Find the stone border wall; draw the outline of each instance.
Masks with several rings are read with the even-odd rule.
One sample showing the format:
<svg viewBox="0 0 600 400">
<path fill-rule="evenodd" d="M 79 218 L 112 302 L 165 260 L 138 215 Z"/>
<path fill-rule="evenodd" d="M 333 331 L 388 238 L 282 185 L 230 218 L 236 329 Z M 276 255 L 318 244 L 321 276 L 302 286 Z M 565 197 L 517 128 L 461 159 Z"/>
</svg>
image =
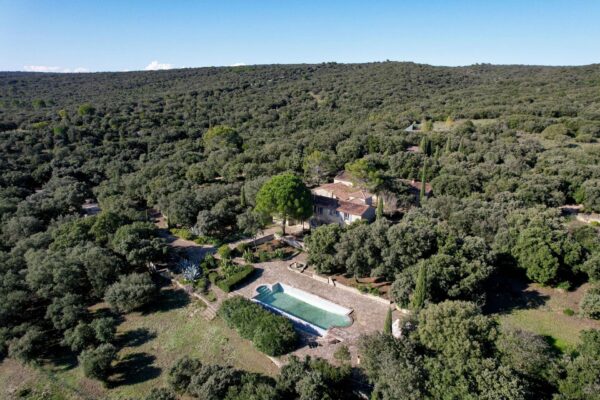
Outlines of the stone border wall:
<svg viewBox="0 0 600 400">
<path fill-rule="evenodd" d="M 325 276 L 322 276 L 316 273 L 310 273 L 304 274 L 304 272 L 295 269 L 288 266 L 288 270 L 304 275 L 322 283 L 359 295 L 378 302 L 384 304 L 389 305 L 393 303 L 389 300 L 381 297 L 372 295 L 368 293 L 364 293 L 357 289 L 343 284 Z"/>
</svg>

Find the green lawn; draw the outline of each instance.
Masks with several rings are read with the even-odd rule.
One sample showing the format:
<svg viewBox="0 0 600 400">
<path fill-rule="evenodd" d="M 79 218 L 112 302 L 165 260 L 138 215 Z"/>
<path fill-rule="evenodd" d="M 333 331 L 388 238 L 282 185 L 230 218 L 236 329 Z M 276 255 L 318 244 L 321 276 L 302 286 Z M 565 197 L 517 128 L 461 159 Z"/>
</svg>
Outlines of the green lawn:
<svg viewBox="0 0 600 400">
<path fill-rule="evenodd" d="M 532 309 L 528 310 L 516 310 L 508 314 L 500 316 L 500 323 L 504 325 L 531 331 L 540 335 L 546 336 L 551 343 L 559 350 L 563 352 L 573 349 L 579 342 L 579 332 L 585 328 L 577 317 L 558 314 L 549 311 L 537 309 Z"/>
<path fill-rule="evenodd" d="M 531 331 L 540 335 L 546 336 L 551 343 L 559 350 L 564 352 L 573 349 L 579 342 L 579 333 L 586 329 L 600 329 L 600 322 L 585 318 L 581 318 L 577 314 L 570 316 L 564 313 L 564 309 L 570 309 L 576 312 L 579 308 L 578 304 L 589 285 L 584 285 L 573 291 L 566 291 L 554 289 L 531 283 L 527 287 L 515 303 L 516 307 L 507 311 L 496 314 L 501 324 Z M 540 298 L 539 303 L 525 306 L 528 297 Z"/>
<path fill-rule="evenodd" d="M 184 355 L 196 357 L 207 363 L 229 364 L 241 369 L 273 375 L 277 373 L 277 368 L 266 356 L 256 350 L 250 342 L 242 339 L 219 319 L 207 321 L 200 315 L 205 305 L 198 301 L 189 302 L 186 294 L 179 290 L 165 289 L 162 293 L 155 309 L 144 313 L 129 313 L 118 329 L 118 340 L 122 348 L 119 354 L 119 361 L 114 364 L 114 371 L 107 388 L 98 382 L 84 377 L 80 368 L 71 361 L 56 365 L 45 364 L 42 368 L 25 367 L 9 359 L 0 365 L 0 398 L 13 398 L 19 390 L 34 389 L 28 399 L 81 399 L 94 398 L 123 399 L 129 397 L 137 398 L 149 392 L 151 388 L 166 385 L 166 373 L 172 362 Z M 41 392 L 46 392 L 48 397 L 40 397 Z"/>
</svg>

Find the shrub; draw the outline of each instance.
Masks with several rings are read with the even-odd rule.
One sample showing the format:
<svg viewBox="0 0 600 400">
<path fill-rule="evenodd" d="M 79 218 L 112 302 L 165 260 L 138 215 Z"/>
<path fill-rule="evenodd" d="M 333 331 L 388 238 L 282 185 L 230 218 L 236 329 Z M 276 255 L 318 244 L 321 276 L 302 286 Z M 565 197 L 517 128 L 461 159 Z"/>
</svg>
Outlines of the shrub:
<svg viewBox="0 0 600 400">
<path fill-rule="evenodd" d="M 105 299 L 114 310 L 121 312 L 128 312 L 148 304 L 153 301 L 157 293 L 157 288 L 148 273 L 135 273 L 129 275 L 123 276 L 120 280 L 109 287 L 106 292 Z"/>
<path fill-rule="evenodd" d="M 82 365 L 85 376 L 105 382 L 109 374 L 112 361 L 116 358 L 116 348 L 111 344 L 103 344 L 94 349 L 83 350 L 79 357 L 79 361 Z"/>
<path fill-rule="evenodd" d="M 202 367 L 200 360 L 191 358 L 185 355 L 184 357 L 176 361 L 171 367 L 168 372 L 167 380 L 171 388 L 177 392 L 182 393 L 186 391 L 190 383 L 191 379 Z"/>
<path fill-rule="evenodd" d="M 563 310 L 563 313 L 568 316 L 573 316 L 575 314 L 574 310 L 570 309 L 571 308 L 567 308 Z"/>
<path fill-rule="evenodd" d="M 202 293 L 206 293 L 208 289 L 209 283 L 208 279 L 203 277 L 203 278 L 198 279 L 194 284 L 194 288 L 198 291 Z"/>
<path fill-rule="evenodd" d="M 202 275 L 202 269 L 200 265 L 196 262 L 187 259 L 183 259 L 179 264 L 180 269 L 182 270 L 182 274 L 187 281 L 193 282 L 197 281 Z"/>
<path fill-rule="evenodd" d="M 192 240 L 196 239 L 196 235 L 193 234 L 190 230 L 181 228 L 171 228 L 170 231 L 172 234 L 185 240 Z"/>
<path fill-rule="evenodd" d="M 214 269 L 218 267 L 218 262 L 216 258 L 215 259 L 213 255 L 209 254 L 204 257 L 201 263 L 202 269 L 207 270 Z"/>
<path fill-rule="evenodd" d="M 216 271 L 212 271 L 208 274 L 208 278 L 211 283 L 215 284 L 219 276 L 217 272 Z"/>
<path fill-rule="evenodd" d="M 150 392 L 148 396 L 146 396 L 144 400 L 177 400 L 177 399 L 173 392 L 172 393 L 169 389 L 163 388 L 153 388 L 151 392 Z"/>
<path fill-rule="evenodd" d="M 248 243 L 243 242 L 239 244 L 238 244 L 236 248 L 237 253 L 241 255 L 245 253 L 248 249 L 249 246 Z"/>
<path fill-rule="evenodd" d="M 94 330 L 95 336 L 98 341 L 102 343 L 110 343 L 114 340 L 116 332 L 116 322 L 114 318 L 110 317 L 104 317 L 92 320 L 91 326 Z"/>
<path fill-rule="evenodd" d="M 248 263 L 253 263 L 256 261 L 256 257 L 253 252 L 249 249 L 245 249 L 247 250 L 243 253 L 243 256 L 244 260 Z"/>
<path fill-rule="evenodd" d="M 293 328 L 291 321 L 284 317 L 270 313 L 259 305 L 242 297 L 238 296 L 224 301 L 219 309 L 218 314 L 225 322 L 229 326 L 236 329 L 242 337 L 252 340 L 256 347 L 261 351 L 271 356 L 276 356 L 284 354 L 294 349 L 297 342 L 297 335 Z"/>
<path fill-rule="evenodd" d="M 273 253 L 273 258 L 283 259 L 285 255 L 283 249 L 276 249 Z"/>
<path fill-rule="evenodd" d="M 65 331 L 63 341 L 62 339 L 62 344 L 69 347 L 72 351 L 77 352 L 81 351 L 90 346 L 96 344 L 95 335 L 94 329 L 88 324 L 81 322 L 75 327 Z"/>
<path fill-rule="evenodd" d="M 565 125 L 561 124 L 553 124 L 544 129 L 542 133 L 543 137 L 547 139 L 553 140 L 557 140 L 565 138 L 569 134 L 569 130 Z"/>
<path fill-rule="evenodd" d="M 580 304 L 580 311 L 583 316 L 594 319 L 600 319 L 600 285 L 596 285 L 589 288 L 584 295 L 582 300 Z"/>
<path fill-rule="evenodd" d="M 220 246 L 217 252 L 218 252 L 219 255 L 223 260 L 227 260 L 231 258 L 231 254 L 232 252 L 229 246 L 225 244 L 225 245 Z"/>
<path fill-rule="evenodd" d="M 193 240 L 196 244 L 203 245 L 209 245 L 218 246 L 220 243 L 219 239 L 214 238 L 207 236 L 198 236 Z"/>
<path fill-rule="evenodd" d="M 216 281 L 216 285 L 224 291 L 228 293 L 238 284 L 244 280 L 253 273 L 254 269 L 255 268 L 251 265 L 248 264 L 243 266 L 241 270 L 224 279 Z"/>
<path fill-rule="evenodd" d="M 47 335 L 39 328 L 34 326 L 28 329 L 27 330 L 24 335 L 17 339 L 11 340 L 8 347 L 8 356 L 26 363 L 29 362 L 33 362 L 38 355 L 44 350 L 47 343 Z"/>
<path fill-rule="evenodd" d="M 218 299 L 217 298 L 216 294 L 212 291 L 207 291 L 205 294 L 206 299 L 210 302 L 214 302 Z"/>
<path fill-rule="evenodd" d="M 261 250 L 258 254 L 259 261 L 262 262 L 266 262 L 270 261 L 271 257 L 270 257 L 269 253 L 262 251 Z"/>
<path fill-rule="evenodd" d="M 345 345 L 341 345 L 335 350 L 334 354 L 334 358 L 339 361 L 342 362 L 349 362 L 351 359 L 351 354 L 349 348 Z"/>
</svg>

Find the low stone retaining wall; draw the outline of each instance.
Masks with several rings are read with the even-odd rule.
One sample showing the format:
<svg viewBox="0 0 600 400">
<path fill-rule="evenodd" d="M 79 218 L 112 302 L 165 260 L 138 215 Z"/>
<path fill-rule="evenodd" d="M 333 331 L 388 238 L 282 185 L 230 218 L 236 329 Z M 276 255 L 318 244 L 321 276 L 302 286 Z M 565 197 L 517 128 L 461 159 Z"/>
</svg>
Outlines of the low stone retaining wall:
<svg viewBox="0 0 600 400">
<path fill-rule="evenodd" d="M 306 275 L 315 280 L 346 291 L 353 293 L 384 304 L 389 305 L 393 303 L 390 300 L 377 296 L 368 293 L 364 293 L 357 289 L 353 287 L 348 286 L 338 282 L 331 278 L 319 275 L 316 273 L 307 273 Z M 303 274 L 304 273 L 288 266 L 288 269 L 299 274 Z"/>
<path fill-rule="evenodd" d="M 265 236 L 264 236 L 248 242 L 247 243 L 252 246 L 257 246 L 270 241 L 274 239 L 275 237 L 275 235 L 274 234 L 270 234 Z"/>
</svg>

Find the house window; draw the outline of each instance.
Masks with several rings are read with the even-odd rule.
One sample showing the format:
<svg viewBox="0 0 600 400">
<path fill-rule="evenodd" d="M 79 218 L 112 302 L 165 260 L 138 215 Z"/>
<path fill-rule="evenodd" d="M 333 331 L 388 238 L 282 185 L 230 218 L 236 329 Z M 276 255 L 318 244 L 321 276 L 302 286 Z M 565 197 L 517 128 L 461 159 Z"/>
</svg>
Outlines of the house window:
<svg viewBox="0 0 600 400">
<path fill-rule="evenodd" d="M 329 212 L 330 217 L 332 214 L 333 216 L 333 210 L 331 209 L 328 210 Z"/>
<path fill-rule="evenodd" d="M 321 215 L 323 214 L 323 209 L 322 207 L 318 207 L 318 214 Z"/>
<path fill-rule="evenodd" d="M 350 215 L 347 213 L 343 213 L 343 216 L 344 220 L 348 220 L 350 219 Z"/>
</svg>

